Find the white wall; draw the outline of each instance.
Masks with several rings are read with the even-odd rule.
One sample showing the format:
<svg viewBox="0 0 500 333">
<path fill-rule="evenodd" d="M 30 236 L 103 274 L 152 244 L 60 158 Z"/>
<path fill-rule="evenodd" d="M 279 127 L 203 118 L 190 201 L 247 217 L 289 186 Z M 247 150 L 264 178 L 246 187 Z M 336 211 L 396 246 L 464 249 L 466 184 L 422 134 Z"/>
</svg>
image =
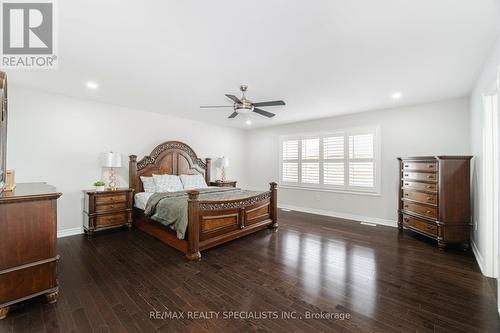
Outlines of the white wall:
<svg viewBox="0 0 500 333">
<path fill-rule="evenodd" d="M 63 194 L 58 203 L 58 230 L 63 230 L 82 227 L 82 189 L 92 188 L 92 183 L 102 177 L 102 170 L 99 164 L 99 153 L 111 150 L 123 153 L 125 167 L 119 169 L 121 186 L 128 186 L 128 154 L 136 154 L 140 157 L 150 153 L 155 146 L 164 141 L 177 140 L 188 143 L 202 159 L 208 157 L 217 158 L 224 155 L 229 157 L 231 166 L 228 170 L 228 178 L 238 180 L 239 185 L 244 185 L 245 163 L 244 156 L 245 136 L 243 131 L 221 127 L 190 120 L 88 101 L 11 86 L 9 90 L 9 116 L 7 166 L 16 171 L 16 182 L 47 182 L 56 186 Z M 212 178 L 217 175 L 213 169 Z"/>
<path fill-rule="evenodd" d="M 493 262 L 494 258 L 493 247 L 493 238 L 491 226 L 492 222 L 487 220 L 486 215 L 485 182 L 491 182 L 491 179 L 486 179 L 484 172 L 485 165 L 484 162 L 485 157 L 483 137 L 484 119 L 484 112 L 482 99 L 482 95 L 489 92 L 497 79 L 500 68 L 500 37 L 499 37 L 491 52 L 475 85 L 470 98 L 470 134 L 471 150 L 474 155 L 473 182 L 473 221 L 474 225 L 472 239 L 475 252 L 479 263 L 484 274 L 488 276 L 496 276 L 498 273 L 493 271 Z"/>
<path fill-rule="evenodd" d="M 398 202 L 398 156 L 462 154 L 469 154 L 468 98 L 463 98 L 431 104 L 361 113 L 293 124 L 254 130 L 247 132 L 248 162 L 247 168 L 249 172 L 247 178 L 249 185 L 256 188 L 269 181 L 278 180 L 279 166 L 279 135 L 285 135 L 363 126 L 380 125 L 381 129 L 382 170 L 381 175 L 381 196 L 374 196 L 346 194 L 280 188 L 278 201 L 281 206 L 291 206 L 305 208 L 310 211 L 318 210 L 324 213 L 349 218 L 349 217 L 377 223 L 396 225 Z"/>
</svg>

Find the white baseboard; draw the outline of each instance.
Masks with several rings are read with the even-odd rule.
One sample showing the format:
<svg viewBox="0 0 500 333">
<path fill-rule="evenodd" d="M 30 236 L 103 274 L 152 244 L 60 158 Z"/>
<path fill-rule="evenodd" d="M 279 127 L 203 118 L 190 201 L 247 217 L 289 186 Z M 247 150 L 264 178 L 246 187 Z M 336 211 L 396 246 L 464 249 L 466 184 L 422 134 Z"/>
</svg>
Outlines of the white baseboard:
<svg viewBox="0 0 500 333">
<path fill-rule="evenodd" d="M 57 238 L 61 238 L 76 235 L 81 234 L 83 233 L 83 229 L 82 227 L 78 227 L 76 228 L 72 228 L 60 230 L 57 231 Z"/>
<path fill-rule="evenodd" d="M 485 271 L 485 267 L 484 260 L 477 246 L 474 241 L 471 241 L 471 246 L 472 250 L 477 262 L 480 269 L 483 275 L 487 276 L 486 272 Z"/>
<path fill-rule="evenodd" d="M 373 217 L 364 216 L 352 214 L 319 209 L 309 208 L 290 205 L 284 204 L 278 204 L 278 208 L 314 214 L 318 215 L 327 216 L 362 222 L 393 227 L 397 227 L 397 221 L 390 220 Z"/>
</svg>

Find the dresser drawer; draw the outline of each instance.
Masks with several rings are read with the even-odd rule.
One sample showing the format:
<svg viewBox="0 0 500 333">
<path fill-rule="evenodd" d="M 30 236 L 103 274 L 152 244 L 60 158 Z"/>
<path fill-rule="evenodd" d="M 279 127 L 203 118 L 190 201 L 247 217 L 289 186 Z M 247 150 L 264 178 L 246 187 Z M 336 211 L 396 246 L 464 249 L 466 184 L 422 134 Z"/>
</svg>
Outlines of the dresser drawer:
<svg viewBox="0 0 500 333">
<path fill-rule="evenodd" d="M 123 213 L 118 213 L 100 216 L 95 217 L 95 228 L 110 226 L 121 224 L 125 224 L 127 221 L 128 217 L 128 213 L 126 212 L 121 212 Z"/>
<path fill-rule="evenodd" d="M 415 203 L 411 203 L 407 201 L 403 201 L 403 209 L 407 211 L 412 212 L 431 218 L 437 218 L 437 209 L 434 207 L 430 207 L 422 205 Z"/>
<path fill-rule="evenodd" d="M 432 173 L 416 172 L 403 171 L 403 179 L 410 179 L 414 180 L 432 182 L 436 182 L 437 180 L 437 175 L 436 173 Z"/>
<path fill-rule="evenodd" d="M 128 202 L 117 202 L 119 203 L 104 204 L 96 205 L 95 210 L 97 212 L 109 212 L 123 210 L 127 209 L 128 204 L 126 203 Z"/>
<path fill-rule="evenodd" d="M 436 204 L 437 202 L 437 195 L 435 194 L 431 194 L 409 190 L 403 190 L 403 198 L 429 204 Z"/>
<path fill-rule="evenodd" d="M 416 182 L 405 180 L 403 182 L 403 188 L 407 188 L 421 191 L 436 192 L 437 192 L 437 184 Z"/>
<path fill-rule="evenodd" d="M 437 163 L 435 162 L 403 162 L 402 165 L 403 165 L 403 169 L 404 171 L 408 170 L 408 171 L 412 170 L 417 171 L 436 171 L 437 169 Z"/>
<path fill-rule="evenodd" d="M 116 193 L 118 194 L 106 195 L 96 195 L 95 197 L 96 205 L 105 205 L 115 203 L 123 202 L 127 202 L 127 194 L 125 193 Z"/>
<path fill-rule="evenodd" d="M 438 230 L 438 229 L 437 225 L 408 215 L 403 214 L 403 225 L 407 226 L 408 227 L 413 228 L 425 233 L 433 236 L 437 236 Z"/>
</svg>

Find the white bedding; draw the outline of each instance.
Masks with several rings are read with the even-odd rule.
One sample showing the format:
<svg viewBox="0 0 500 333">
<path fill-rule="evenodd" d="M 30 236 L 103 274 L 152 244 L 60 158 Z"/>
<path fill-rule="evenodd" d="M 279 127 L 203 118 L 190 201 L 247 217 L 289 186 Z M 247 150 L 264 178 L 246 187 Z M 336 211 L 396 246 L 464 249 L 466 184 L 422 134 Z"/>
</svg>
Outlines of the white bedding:
<svg viewBox="0 0 500 333">
<path fill-rule="evenodd" d="M 136 207 L 142 210 L 145 210 L 147 202 L 149 199 L 154 193 L 142 192 L 135 194 L 135 198 L 134 203 L 135 201 L 135 207 Z"/>
<path fill-rule="evenodd" d="M 146 206 L 147 203 L 149 199 L 154 193 L 142 192 L 140 192 L 135 194 L 134 206 L 142 210 L 145 210 Z M 214 186 L 209 186 L 209 188 L 214 188 Z"/>
</svg>

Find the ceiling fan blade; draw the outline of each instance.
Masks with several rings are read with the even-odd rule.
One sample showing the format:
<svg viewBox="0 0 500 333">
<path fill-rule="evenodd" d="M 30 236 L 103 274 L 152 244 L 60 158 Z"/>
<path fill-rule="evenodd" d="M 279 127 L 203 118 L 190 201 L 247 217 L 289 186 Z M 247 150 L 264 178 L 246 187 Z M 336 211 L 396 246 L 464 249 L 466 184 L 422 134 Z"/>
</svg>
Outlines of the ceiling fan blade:
<svg viewBox="0 0 500 333">
<path fill-rule="evenodd" d="M 264 102 L 254 103 L 252 104 L 256 107 L 269 106 L 281 106 L 286 105 L 285 102 L 281 100 L 276 100 L 278 101 L 272 101 Z"/>
<path fill-rule="evenodd" d="M 241 102 L 236 96 L 227 94 L 225 96 L 229 98 L 235 102 L 236 103 L 240 103 L 241 105 Z"/>
<path fill-rule="evenodd" d="M 234 106 L 230 105 L 227 105 L 223 106 L 200 106 L 200 108 L 222 108 L 231 107 L 231 108 Z"/>
<path fill-rule="evenodd" d="M 237 112 L 234 112 L 227 118 L 232 119 L 230 118 L 234 118 L 239 114 Z"/>
<path fill-rule="evenodd" d="M 273 113 L 269 112 L 256 108 L 254 108 L 253 112 L 255 112 L 259 114 L 267 117 L 270 118 L 274 117 L 276 115 Z"/>
</svg>

